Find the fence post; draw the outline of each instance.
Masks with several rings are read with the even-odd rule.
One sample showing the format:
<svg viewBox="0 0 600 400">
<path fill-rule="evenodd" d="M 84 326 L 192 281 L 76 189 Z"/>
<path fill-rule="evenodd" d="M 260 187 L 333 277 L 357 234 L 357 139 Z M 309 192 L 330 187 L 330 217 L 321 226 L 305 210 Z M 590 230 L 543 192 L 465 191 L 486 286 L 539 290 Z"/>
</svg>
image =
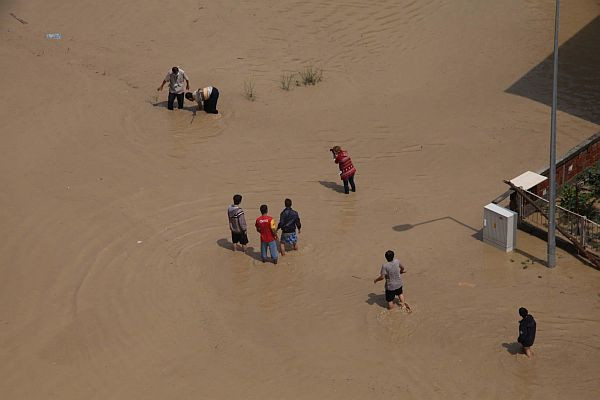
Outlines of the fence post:
<svg viewBox="0 0 600 400">
<path fill-rule="evenodd" d="M 587 218 L 584 214 L 583 219 L 584 220 L 580 223 L 583 225 L 583 229 L 581 231 L 581 244 L 584 248 L 585 246 L 585 233 L 587 229 Z"/>
</svg>

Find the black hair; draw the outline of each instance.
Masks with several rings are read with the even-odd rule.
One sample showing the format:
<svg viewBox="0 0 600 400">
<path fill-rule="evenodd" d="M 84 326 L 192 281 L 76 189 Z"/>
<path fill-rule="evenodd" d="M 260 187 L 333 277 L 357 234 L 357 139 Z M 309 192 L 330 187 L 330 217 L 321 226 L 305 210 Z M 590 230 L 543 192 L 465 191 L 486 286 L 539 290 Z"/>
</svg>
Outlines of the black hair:
<svg viewBox="0 0 600 400">
<path fill-rule="evenodd" d="M 519 310 L 519 315 L 524 318 L 528 315 L 528 310 L 526 308 L 522 307 L 520 307 Z"/>
<path fill-rule="evenodd" d="M 286 198 L 284 202 L 286 208 L 287 207 L 291 207 L 292 205 L 292 200 L 288 198 Z"/>
<path fill-rule="evenodd" d="M 193 101 L 194 100 L 192 92 L 186 92 L 185 94 L 185 98 L 191 101 Z"/>
<path fill-rule="evenodd" d="M 179 69 L 179 68 L 175 66 L 173 67 L 172 68 L 172 73 L 178 73 Z"/>
<path fill-rule="evenodd" d="M 395 253 L 391 250 L 387 250 L 385 254 L 385 257 L 388 262 L 391 262 L 394 258 Z"/>
<path fill-rule="evenodd" d="M 267 205 L 264 204 L 260 206 L 260 210 L 262 214 L 266 214 L 268 212 L 268 208 Z"/>
<path fill-rule="evenodd" d="M 234 205 L 238 205 L 240 204 L 242 200 L 242 196 L 238 194 L 237 194 L 233 196 L 233 199 Z"/>
</svg>

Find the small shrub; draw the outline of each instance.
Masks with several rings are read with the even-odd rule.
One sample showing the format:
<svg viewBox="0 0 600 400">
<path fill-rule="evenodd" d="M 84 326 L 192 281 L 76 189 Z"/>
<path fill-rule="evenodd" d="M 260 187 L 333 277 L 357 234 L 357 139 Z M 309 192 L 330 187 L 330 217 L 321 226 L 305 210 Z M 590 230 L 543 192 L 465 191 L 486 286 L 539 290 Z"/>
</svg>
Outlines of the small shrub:
<svg viewBox="0 0 600 400">
<path fill-rule="evenodd" d="M 560 194 L 559 203 L 560 206 L 568 210 L 584 216 L 590 219 L 596 219 L 597 211 L 594 207 L 595 199 L 592 194 L 579 188 L 572 184 L 567 184 L 562 189 Z"/>
<path fill-rule="evenodd" d="M 300 77 L 300 82 L 305 86 L 312 85 L 316 85 L 317 83 L 322 81 L 323 75 L 323 70 L 320 68 L 315 68 L 311 66 L 308 66 L 298 73 Z"/>
<path fill-rule="evenodd" d="M 256 99 L 256 95 L 254 83 L 252 80 L 246 80 L 244 83 L 244 92 L 245 96 L 248 100 L 253 101 Z"/>
<path fill-rule="evenodd" d="M 295 74 L 293 73 L 289 74 L 283 73 L 282 74 L 280 78 L 280 85 L 281 89 L 288 91 L 290 90 L 290 86 Z"/>
</svg>

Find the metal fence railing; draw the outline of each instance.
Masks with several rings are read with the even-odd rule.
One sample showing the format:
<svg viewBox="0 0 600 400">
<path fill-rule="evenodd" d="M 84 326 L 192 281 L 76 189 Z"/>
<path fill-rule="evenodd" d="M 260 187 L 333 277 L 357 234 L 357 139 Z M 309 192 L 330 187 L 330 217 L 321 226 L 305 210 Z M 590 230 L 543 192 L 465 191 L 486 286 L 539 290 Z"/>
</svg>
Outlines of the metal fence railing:
<svg viewBox="0 0 600 400">
<path fill-rule="evenodd" d="M 575 238 L 583 246 L 588 250 L 600 255 L 600 225 L 590 220 L 584 216 L 577 214 L 562 207 L 556 205 L 556 224 Z M 519 220 L 535 227 L 547 231 L 548 227 L 548 222 L 545 216 L 539 211 L 525 198 L 518 193 L 515 193 L 517 197 L 517 210 L 513 210 L 519 214 Z M 549 201 L 530 192 L 526 191 L 527 196 L 534 202 L 537 207 L 547 214 Z M 559 231 L 556 235 L 560 235 Z"/>
</svg>

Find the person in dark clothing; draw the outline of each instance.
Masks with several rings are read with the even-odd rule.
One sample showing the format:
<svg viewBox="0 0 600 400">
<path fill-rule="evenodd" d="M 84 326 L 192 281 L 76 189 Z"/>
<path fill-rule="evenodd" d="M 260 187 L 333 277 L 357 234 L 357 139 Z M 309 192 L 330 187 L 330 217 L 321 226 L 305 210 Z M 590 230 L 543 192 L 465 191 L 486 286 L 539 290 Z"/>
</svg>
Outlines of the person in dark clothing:
<svg viewBox="0 0 600 400">
<path fill-rule="evenodd" d="M 296 232 L 296 228 L 298 230 L 298 234 L 300 233 L 301 225 L 299 214 L 291 208 L 292 204 L 291 199 L 285 199 L 284 204 L 285 208 L 280 215 L 280 219 L 277 230 L 281 229 L 282 231 L 280 242 L 280 251 L 282 256 L 285 255 L 285 244 L 292 245 L 294 250 L 298 250 L 298 240 Z"/>
<path fill-rule="evenodd" d="M 528 313 L 528 309 L 521 307 L 519 310 L 519 315 L 523 318 L 519 323 L 519 335 L 517 340 L 523 347 L 523 352 L 529 357 L 533 357 L 533 352 L 531 348 L 534 344 L 536 332 L 536 322 L 532 315 Z"/>
</svg>

